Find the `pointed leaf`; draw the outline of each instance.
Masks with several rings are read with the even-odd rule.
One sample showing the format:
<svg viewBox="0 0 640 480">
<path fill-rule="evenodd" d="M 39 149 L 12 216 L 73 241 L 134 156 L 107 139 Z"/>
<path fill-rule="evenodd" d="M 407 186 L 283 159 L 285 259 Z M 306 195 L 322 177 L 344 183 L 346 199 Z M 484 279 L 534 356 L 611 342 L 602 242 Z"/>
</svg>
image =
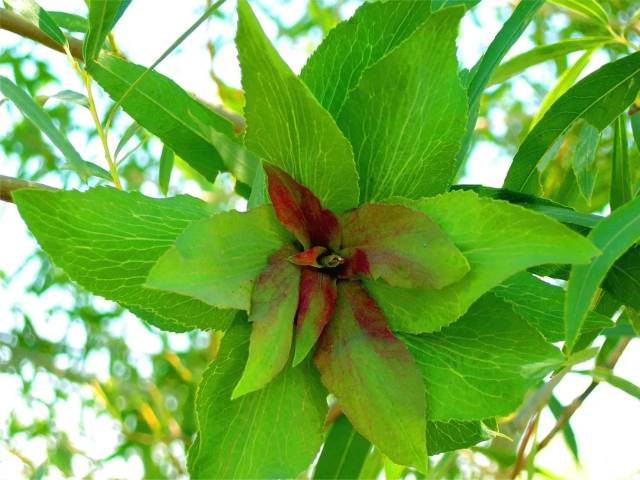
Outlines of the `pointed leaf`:
<svg viewBox="0 0 640 480">
<path fill-rule="evenodd" d="M 377 63 L 363 73 L 359 84 L 349 95 L 337 122 L 353 146 L 361 187 L 360 202 L 377 201 L 396 195 L 413 198 L 439 193 L 447 190 L 455 174 L 455 164 L 466 121 L 466 97 L 459 80 L 455 44 L 460 19 L 465 11 L 460 8 L 442 10 L 430 16 L 410 37 Z"/>
<path fill-rule="evenodd" d="M 358 478 L 365 460 L 371 448 L 371 443 L 359 434 L 344 415 L 340 415 L 332 424 L 316 467 L 313 478 L 318 480 L 339 479 L 349 480 Z"/>
<path fill-rule="evenodd" d="M 244 213 L 234 211 L 221 213 L 207 219 L 194 222 L 188 226 L 176 240 L 174 245 L 164 253 L 150 271 L 145 286 L 150 288 L 168 291 L 195 298 L 218 307 L 249 310 L 251 294 L 254 280 L 267 265 L 267 259 L 274 253 L 288 240 L 288 236 L 278 223 L 270 207 L 263 206 Z"/>
<path fill-rule="evenodd" d="M 458 282 L 440 290 L 426 289 L 403 289 L 391 287 L 380 281 L 366 281 L 367 288 L 383 311 L 392 330 L 416 333 L 436 331 L 460 317 L 472 303 L 493 287 L 519 271 L 538 265 L 549 263 L 586 263 L 598 253 L 597 249 L 585 238 L 554 220 L 545 216 L 506 202 L 479 197 L 473 192 L 457 191 L 435 197 L 412 201 L 398 199 L 397 202 L 427 214 L 433 219 L 460 250 L 470 264 L 471 271 Z"/>
<path fill-rule="evenodd" d="M 565 320 L 565 333 L 566 349 L 570 353 L 574 347 L 583 325 L 584 321 L 599 287 L 605 276 L 616 260 L 640 240 L 640 196 L 614 211 L 610 216 L 603 219 L 598 224 L 590 233 L 588 237 L 602 252 L 601 256 L 597 257 L 587 265 L 574 266 L 570 274 L 566 299 Z"/>
<path fill-rule="evenodd" d="M 245 365 L 249 343 L 249 324 L 240 318 L 224 336 L 218 357 L 205 372 L 196 399 L 196 407 L 199 435 L 189 452 L 189 471 L 192 478 L 295 478 L 311 464 L 322 443 L 324 422 L 327 409 L 326 394 L 311 363 L 305 362 L 296 368 L 286 367 L 281 374 L 260 391 L 246 395 L 236 400 L 230 400 L 231 393 Z"/>
<path fill-rule="evenodd" d="M 616 209 L 633 199 L 633 184 L 631 178 L 625 116 L 623 113 L 616 120 L 614 124 L 613 155 L 610 200 L 611 209 Z"/>
<path fill-rule="evenodd" d="M 280 373 L 289 358 L 293 334 L 293 328 L 298 302 L 298 293 L 300 282 L 300 270 L 286 259 L 296 250 L 290 245 L 286 245 L 269 258 L 269 265 L 257 278 L 253 288 L 249 320 L 252 324 L 249 353 L 245 370 L 232 395 L 233 399 L 262 388 Z"/>
<path fill-rule="evenodd" d="M 594 191 L 597 174 L 595 163 L 597 149 L 600 141 L 600 132 L 594 127 L 585 122 L 580 129 L 574 145 L 570 153 L 570 161 L 575 174 L 578 187 L 582 196 L 590 203 Z"/>
<path fill-rule="evenodd" d="M 136 86 L 122 101 L 122 108 L 143 127 L 155 135 L 193 168 L 209 180 L 213 181 L 219 171 L 230 171 L 239 181 L 250 184 L 255 174 L 257 160 L 245 150 L 229 121 L 198 101 L 169 78 L 155 71 L 149 71 Z M 99 58 L 87 67 L 90 74 L 103 89 L 116 101 L 120 100 L 130 87 L 147 69 L 142 66 L 131 63 L 107 53 L 103 53 Z"/>
<path fill-rule="evenodd" d="M 329 34 L 309 59 L 301 72 L 300 76 L 321 104 L 325 108 L 337 119 L 350 91 L 356 88 L 364 71 L 373 65 L 406 39 L 431 13 L 430 2 L 420 1 L 384 2 L 365 2 L 348 21 L 339 23 Z"/>
<path fill-rule="evenodd" d="M 605 65 L 578 82 L 556 101 L 541 120 L 527 136 L 516 153 L 504 184 L 505 188 L 517 191 L 535 191 L 539 189 L 538 183 L 537 164 L 558 138 L 564 136 L 578 119 L 582 118 L 600 131 L 605 128 L 633 102 L 640 88 L 640 51 Z"/>
<path fill-rule="evenodd" d="M 88 30 L 83 43 L 83 56 L 86 64 L 90 64 L 99 54 L 102 48 L 106 38 L 131 2 L 131 0 L 90 0 L 88 3 L 89 7 Z"/>
<path fill-rule="evenodd" d="M 469 447 L 485 440 L 489 440 L 491 437 L 482 421 L 457 421 L 453 420 L 448 422 L 432 421 L 427 421 L 427 446 L 429 455 L 433 455 Z M 490 419 L 485 422 L 495 424 L 494 420 Z"/>
<path fill-rule="evenodd" d="M 296 341 L 295 354 L 293 362 L 294 366 L 301 362 L 313 348 L 325 327 L 330 320 L 333 313 L 337 295 L 335 280 L 328 275 L 316 269 L 304 268 L 301 274 L 298 308 L 296 316 Z"/>
<path fill-rule="evenodd" d="M 245 115 L 247 120 L 245 142 L 249 149 L 264 160 L 285 170 L 317 195 L 326 207 L 335 211 L 342 211 L 355 206 L 358 199 L 358 182 L 351 147 L 327 111 L 323 109 L 305 85 L 293 74 L 266 37 L 246 0 L 239 0 L 238 5 L 239 22 L 236 42 L 241 66 L 243 87 L 246 95 Z"/>
<path fill-rule="evenodd" d="M 341 218 L 343 230 L 341 254 L 347 259 L 346 269 L 353 273 L 376 279 L 380 277 L 395 287 L 420 288 L 441 288 L 459 280 L 469 271 L 469 264 L 462 254 L 436 223 L 424 214 L 400 205 L 381 205 L 367 204 L 345 214 Z M 366 261 L 349 262 L 349 258 L 357 251 L 361 252 L 366 257 Z"/>
<path fill-rule="evenodd" d="M 550 2 L 559 6 L 575 12 L 581 15 L 605 26 L 608 26 L 609 21 L 607 13 L 597 0 L 549 0 Z"/>
<path fill-rule="evenodd" d="M 340 230 L 338 220 L 332 212 L 323 208 L 317 197 L 308 189 L 294 180 L 290 175 L 281 169 L 265 163 L 264 167 L 267 177 L 269 194 L 275 212 L 281 224 L 295 236 L 305 249 L 314 246 L 320 246 L 338 248 L 340 241 Z"/>
<path fill-rule="evenodd" d="M 428 418 L 433 421 L 476 420 L 511 414 L 519 406 L 528 390 L 536 384 L 563 361 L 563 356 L 556 348 L 545 342 L 537 332 L 513 312 L 509 305 L 489 293 L 474 304 L 462 319 L 438 333 L 419 335 L 400 334 L 400 338 L 405 342 L 415 359 L 423 375 L 427 394 Z"/>
<path fill-rule="evenodd" d="M 425 434 L 426 429 L 424 388 L 417 368 L 405 346 L 390 333 L 382 313 L 358 282 L 340 282 L 338 289 L 338 298 L 334 315 L 322 338 L 316 354 L 316 364 L 321 374 L 322 381 L 329 390 L 336 395 L 339 405 L 356 429 L 394 462 L 413 466 L 424 472 L 427 460 Z"/>
<path fill-rule="evenodd" d="M 90 292 L 120 303 L 145 320 L 163 329 L 177 331 L 195 328 L 210 329 L 225 329 L 233 317 L 233 312 L 216 309 L 202 302 L 185 296 L 143 288 L 143 284 L 150 269 L 190 222 L 210 216 L 213 210 L 205 203 L 189 196 L 180 196 L 162 200 L 149 198 L 137 193 L 127 193 L 109 188 L 96 188 L 85 192 L 69 191 L 20 190 L 12 194 L 21 215 L 43 249 L 57 266 L 63 269 L 71 279 Z"/>
<path fill-rule="evenodd" d="M 174 152 L 168 147 L 164 144 L 162 151 L 159 163 L 158 186 L 161 192 L 166 196 L 168 192 L 171 175 L 173 169 L 174 163 Z"/>
<path fill-rule="evenodd" d="M 67 41 L 62 31 L 47 11 L 39 6 L 35 0 L 4 0 L 4 3 L 8 5 L 11 9 L 27 20 L 46 34 L 50 38 L 61 46 L 65 45 Z"/>
</svg>

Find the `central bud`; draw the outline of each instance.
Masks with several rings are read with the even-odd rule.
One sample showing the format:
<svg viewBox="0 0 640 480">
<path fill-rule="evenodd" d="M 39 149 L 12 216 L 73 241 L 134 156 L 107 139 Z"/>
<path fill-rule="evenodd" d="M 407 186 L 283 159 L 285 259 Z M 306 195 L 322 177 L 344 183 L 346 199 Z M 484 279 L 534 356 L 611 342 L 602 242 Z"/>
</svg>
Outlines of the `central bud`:
<svg viewBox="0 0 640 480">
<path fill-rule="evenodd" d="M 289 257 L 289 261 L 297 265 L 319 268 L 336 268 L 344 263 L 344 258 L 336 253 L 325 247 L 319 246 L 314 246 L 293 256 Z"/>
</svg>

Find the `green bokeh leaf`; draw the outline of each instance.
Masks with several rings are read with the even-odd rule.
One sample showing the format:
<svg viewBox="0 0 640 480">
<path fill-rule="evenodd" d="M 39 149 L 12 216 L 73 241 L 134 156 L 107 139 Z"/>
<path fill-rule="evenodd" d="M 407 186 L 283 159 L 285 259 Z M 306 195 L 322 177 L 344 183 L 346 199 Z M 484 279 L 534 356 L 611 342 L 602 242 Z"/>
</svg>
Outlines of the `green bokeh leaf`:
<svg viewBox="0 0 640 480">
<path fill-rule="evenodd" d="M 524 140 L 514 158 L 504 184 L 505 188 L 517 191 L 537 192 L 539 185 L 537 169 L 538 162 L 553 145 L 557 139 L 565 135 L 578 119 L 584 119 L 594 127 L 601 131 L 605 128 L 633 102 L 640 88 L 640 51 L 605 65 L 578 82 L 555 102 L 540 121 Z"/>
<path fill-rule="evenodd" d="M 413 198 L 441 193 L 447 190 L 454 177 L 456 160 L 466 121 L 466 98 L 459 80 L 455 45 L 460 19 L 464 12 L 460 7 L 433 14 L 400 45 L 363 73 L 357 87 L 350 92 L 338 119 L 338 124 L 353 146 L 356 164 L 360 178 L 360 202 L 379 201 L 395 195 Z"/>
<path fill-rule="evenodd" d="M 240 0 L 238 4 L 239 23 L 236 40 L 242 72 L 242 82 L 246 96 L 245 116 L 247 120 L 246 145 L 261 158 L 283 169 L 317 195 L 325 207 L 338 212 L 357 206 L 358 182 L 351 147 L 327 111 L 323 109 L 302 81 L 293 74 L 266 37 L 246 0 Z"/>
<path fill-rule="evenodd" d="M 211 207 L 195 198 L 183 196 L 160 200 L 147 197 L 137 193 L 126 193 L 109 188 L 96 188 L 86 192 L 64 191 L 20 190 L 13 194 L 21 215 L 43 249 L 57 266 L 63 269 L 70 278 L 92 293 L 120 303 L 148 322 L 166 330 L 181 331 L 194 328 L 211 329 L 225 329 L 231 321 L 233 312 L 220 310 L 188 297 L 144 288 L 143 284 L 150 269 L 190 222 L 211 216 Z"/>
<path fill-rule="evenodd" d="M 198 439 L 189 452 L 189 470 L 192 478 L 295 478 L 310 465 L 322 443 L 324 421 L 327 409 L 325 398 L 326 394 L 319 381 L 317 373 L 308 360 L 295 368 L 288 367 L 264 389 L 231 401 L 231 393 L 243 370 L 246 361 L 249 343 L 249 326 L 242 315 L 225 334 L 218 357 L 205 372 L 197 395 L 196 406 L 199 429 Z"/>
<path fill-rule="evenodd" d="M 414 333 L 433 332 L 454 321 L 467 311 L 471 304 L 489 290 L 515 273 L 533 266 L 549 263 L 586 263 L 598 253 L 588 240 L 556 221 L 545 216 L 506 202 L 479 197 L 474 192 L 456 191 L 435 197 L 412 201 L 400 199 L 392 200 L 425 213 L 437 223 L 466 257 L 471 267 L 470 272 L 458 282 L 442 289 L 406 289 L 394 288 L 381 281 L 365 282 L 369 291 L 383 310 L 392 330 Z"/>
<path fill-rule="evenodd" d="M 426 389 L 428 419 L 435 421 L 464 420 L 477 420 L 511 414 L 522 401 L 528 389 L 536 384 L 563 360 L 561 353 L 547 342 L 531 327 L 513 312 L 509 305 L 489 293 L 474 304 L 462 319 L 438 333 L 419 335 L 400 334 L 400 338 L 406 343 L 422 372 Z"/>
<path fill-rule="evenodd" d="M 602 255 L 597 257 L 590 263 L 586 265 L 577 265 L 572 268 L 568 284 L 565 314 L 565 338 L 567 351 L 571 352 L 575 345 L 598 288 L 615 261 L 640 240 L 640 196 L 631 202 L 624 205 L 602 220 L 598 224 L 590 233 L 588 238 L 602 251 Z"/>
</svg>

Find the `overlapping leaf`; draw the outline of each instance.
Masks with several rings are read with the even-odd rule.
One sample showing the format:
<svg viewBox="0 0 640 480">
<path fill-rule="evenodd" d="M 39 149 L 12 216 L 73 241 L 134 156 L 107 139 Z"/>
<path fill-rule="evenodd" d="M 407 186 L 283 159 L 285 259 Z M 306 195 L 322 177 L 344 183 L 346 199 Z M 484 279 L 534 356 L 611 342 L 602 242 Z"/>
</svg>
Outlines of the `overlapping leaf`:
<svg viewBox="0 0 640 480">
<path fill-rule="evenodd" d="M 425 213 L 439 225 L 467 259 L 471 268 L 470 272 L 458 282 L 440 290 L 426 289 L 406 289 L 394 288 L 381 281 L 367 281 L 366 286 L 382 309 L 392 330 L 416 333 L 436 331 L 460 317 L 470 305 L 487 291 L 515 273 L 533 266 L 549 263 L 586 263 L 598 253 L 597 249 L 586 239 L 554 220 L 516 205 L 481 197 L 472 192 L 456 191 L 435 197 L 412 201 L 397 199 L 393 201 Z"/>
<path fill-rule="evenodd" d="M 338 124 L 353 146 L 360 180 L 360 202 L 377 201 L 396 195 L 412 198 L 436 194 L 447 190 L 455 174 L 456 157 L 464 131 L 466 119 L 466 97 L 459 80 L 455 44 L 459 22 L 464 10 L 458 8 L 444 10 L 433 14 L 424 22 L 401 44 L 378 62 L 363 72 L 359 84 L 350 92 L 338 118 Z"/>
<path fill-rule="evenodd" d="M 23 218 L 43 249 L 57 266 L 63 269 L 71 279 L 91 292 L 122 304 L 144 319 L 163 329 L 181 331 L 191 328 L 224 329 L 230 324 L 233 312 L 219 310 L 195 299 L 173 293 L 151 290 L 143 287 L 147 274 L 160 257 L 192 221 L 209 217 L 213 213 L 208 205 L 192 197 L 182 196 L 161 200 L 149 198 L 137 193 L 126 193 L 108 188 L 97 188 L 86 192 L 62 191 L 21 190 L 14 193 L 14 199 Z"/>
<path fill-rule="evenodd" d="M 88 28 L 83 45 L 83 55 L 85 63 L 89 64 L 98 56 L 107 36 L 113 28 L 131 2 L 131 0 L 90 0 L 88 3 L 89 7 Z"/>
<path fill-rule="evenodd" d="M 245 366 L 249 343 L 249 324 L 241 317 L 225 334 L 218 357 L 205 372 L 196 399 L 196 410 L 199 429 L 198 439 L 189 451 L 189 472 L 193 478 L 295 478 L 310 465 L 322 443 L 324 421 L 327 409 L 325 398 L 326 394 L 311 363 L 306 361 L 294 368 L 288 367 L 262 390 L 244 396 L 236 400 L 230 400 L 232 391 Z"/>
<path fill-rule="evenodd" d="M 247 120 L 245 142 L 249 149 L 263 159 L 283 169 L 316 194 L 327 208 L 338 212 L 356 206 L 358 193 L 358 183 L 351 147 L 327 111 L 323 109 L 302 81 L 293 74 L 266 37 L 246 0 L 240 0 L 238 7 L 239 20 L 236 40 L 242 72 L 242 82 L 246 97 L 245 115 Z"/>
<path fill-rule="evenodd" d="M 559 351 L 548 343 L 531 327 L 513 312 L 509 305 L 489 294 L 474 304 L 462 319 L 438 333 L 419 335 L 400 334 L 400 338 L 406 343 L 422 372 L 425 384 L 428 418 L 433 421 L 468 420 L 478 420 L 510 414 L 518 407 L 528 389 L 536 384 L 547 374 L 562 362 L 563 357 Z"/>
</svg>

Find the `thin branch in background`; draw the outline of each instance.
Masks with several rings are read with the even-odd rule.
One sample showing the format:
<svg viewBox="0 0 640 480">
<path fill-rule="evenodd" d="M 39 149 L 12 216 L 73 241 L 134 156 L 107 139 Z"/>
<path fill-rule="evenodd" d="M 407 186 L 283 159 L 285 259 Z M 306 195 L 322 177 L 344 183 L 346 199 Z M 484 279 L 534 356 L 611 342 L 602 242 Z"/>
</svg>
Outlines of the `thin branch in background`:
<svg viewBox="0 0 640 480">
<path fill-rule="evenodd" d="M 46 190 L 57 190 L 57 189 L 40 183 L 28 181 L 6 176 L 0 174 L 0 200 L 9 203 L 14 203 L 12 195 L 14 191 L 24 188 L 34 188 Z"/>
</svg>

